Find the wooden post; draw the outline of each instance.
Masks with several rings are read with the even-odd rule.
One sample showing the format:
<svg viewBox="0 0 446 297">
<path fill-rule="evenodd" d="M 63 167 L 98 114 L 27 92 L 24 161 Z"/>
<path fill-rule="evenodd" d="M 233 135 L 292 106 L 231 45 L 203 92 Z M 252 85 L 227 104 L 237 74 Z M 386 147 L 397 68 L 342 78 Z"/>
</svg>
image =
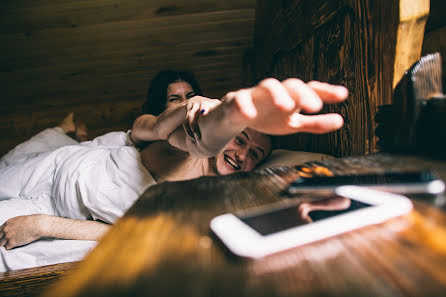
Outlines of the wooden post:
<svg viewBox="0 0 446 297">
<path fill-rule="evenodd" d="M 397 41 L 395 52 L 394 74 L 393 83 L 393 89 L 395 87 L 402 77 L 405 71 L 420 58 L 422 49 L 423 39 L 426 22 L 429 14 L 429 10 L 430 0 L 419 0 L 415 1 L 411 0 L 400 0 L 400 21 L 398 26 Z"/>
</svg>

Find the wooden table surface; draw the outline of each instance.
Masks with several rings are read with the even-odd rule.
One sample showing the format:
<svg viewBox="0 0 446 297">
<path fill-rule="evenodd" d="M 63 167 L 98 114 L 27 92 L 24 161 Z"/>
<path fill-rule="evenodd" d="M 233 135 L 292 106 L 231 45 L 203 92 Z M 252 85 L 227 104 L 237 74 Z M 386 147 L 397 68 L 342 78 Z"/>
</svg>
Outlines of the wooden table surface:
<svg viewBox="0 0 446 297">
<path fill-rule="evenodd" d="M 10 297 L 25 296 L 29 297 L 34 296 L 39 296 L 45 288 L 66 276 L 71 271 L 80 263 L 78 262 L 65 262 L 67 263 L 62 263 L 31 268 L 16 270 L 5 272 L 0 272 L 0 297 Z"/>
<path fill-rule="evenodd" d="M 159 184 L 148 190 L 103 239 L 87 258 L 68 276 L 46 292 L 46 296 L 239 296 L 446 296 L 446 216 L 444 211 L 429 204 L 441 204 L 444 198 L 414 200 L 415 211 L 406 216 L 299 247 L 258 260 L 243 260 L 231 255 L 210 232 L 209 222 L 216 215 L 284 199 L 280 192 L 297 176 L 297 170 L 289 168 L 279 168 L 222 177 L 205 177 L 191 181 Z M 442 179 L 446 180 L 446 162 L 422 160 L 415 158 L 398 158 L 398 163 L 413 166 L 433 166 Z"/>
</svg>

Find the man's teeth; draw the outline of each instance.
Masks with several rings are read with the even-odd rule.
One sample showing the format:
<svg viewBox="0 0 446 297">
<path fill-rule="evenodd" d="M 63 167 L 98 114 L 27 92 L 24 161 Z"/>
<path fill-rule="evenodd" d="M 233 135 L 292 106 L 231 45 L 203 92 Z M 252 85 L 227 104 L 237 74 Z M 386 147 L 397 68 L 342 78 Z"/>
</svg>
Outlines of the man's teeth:
<svg viewBox="0 0 446 297">
<path fill-rule="evenodd" d="M 225 159 L 234 169 L 239 170 L 240 168 L 240 166 L 236 163 L 235 162 L 233 159 L 225 155 Z"/>
</svg>

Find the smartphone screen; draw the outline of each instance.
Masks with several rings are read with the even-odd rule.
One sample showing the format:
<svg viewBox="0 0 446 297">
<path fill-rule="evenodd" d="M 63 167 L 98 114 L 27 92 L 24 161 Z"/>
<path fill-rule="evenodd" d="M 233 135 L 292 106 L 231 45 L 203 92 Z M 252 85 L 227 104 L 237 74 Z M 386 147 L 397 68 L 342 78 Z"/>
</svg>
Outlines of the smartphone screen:
<svg viewBox="0 0 446 297">
<path fill-rule="evenodd" d="M 313 194 L 299 199 L 285 200 L 240 212 L 222 214 L 212 219 L 210 223 L 211 229 L 232 252 L 240 257 L 258 258 L 288 249 L 374 224 L 378 224 L 392 218 L 409 213 L 412 209 L 412 203 L 407 197 L 388 192 L 380 191 L 364 187 L 350 186 L 337 187 L 332 194 Z"/>
<path fill-rule="evenodd" d="M 260 214 L 248 216 L 238 216 L 239 219 L 262 235 L 265 236 L 282 231 L 313 222 L 322 220 L 359 209 L 371 206 L 372 205 L 342 197 L 337 196 L 315 201 L 309 201 L 268 212 Z"/>
</svg>

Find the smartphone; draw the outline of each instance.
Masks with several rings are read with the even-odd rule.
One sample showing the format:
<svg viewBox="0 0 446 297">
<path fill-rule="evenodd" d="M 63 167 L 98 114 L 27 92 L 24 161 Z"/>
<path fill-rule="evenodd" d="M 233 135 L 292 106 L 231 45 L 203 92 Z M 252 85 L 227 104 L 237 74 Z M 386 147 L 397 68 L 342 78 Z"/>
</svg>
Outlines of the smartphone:
<svg viewBox="0 0 446 297">
<path fill-rule="evenodd" d="M 249 258 L 259 258 L 285 250 L 369 225 L 381 223 L 388 219 L 409 213 L 412 208 L 412 203 L 408 198 L 401 195 L 355 186 L 343 186 L 335 189 L 335 194 L 315 199 L 308 200 L 296 199 L 264 206 L 239 213 L 228 213 L 213 218 L 210 223 L 210 227 L 213 233 L 236 255 Z"/>
<path fill-rule="evenodd" d="M 440 180 L 430 171 L 415 171 L 413 172 L 395 172 L 353 175 L 321 176 L 301 177 L 292 182 L 286 191 L 289 194 L 293 194 L 313 192 L 317 190 L 332 192 L 337 187 L 344 185 L 357 185 L 369 187 L 379 190 L 402 194 L 441 194 L 445 189 L 445 184 Z"/>
</svg>

